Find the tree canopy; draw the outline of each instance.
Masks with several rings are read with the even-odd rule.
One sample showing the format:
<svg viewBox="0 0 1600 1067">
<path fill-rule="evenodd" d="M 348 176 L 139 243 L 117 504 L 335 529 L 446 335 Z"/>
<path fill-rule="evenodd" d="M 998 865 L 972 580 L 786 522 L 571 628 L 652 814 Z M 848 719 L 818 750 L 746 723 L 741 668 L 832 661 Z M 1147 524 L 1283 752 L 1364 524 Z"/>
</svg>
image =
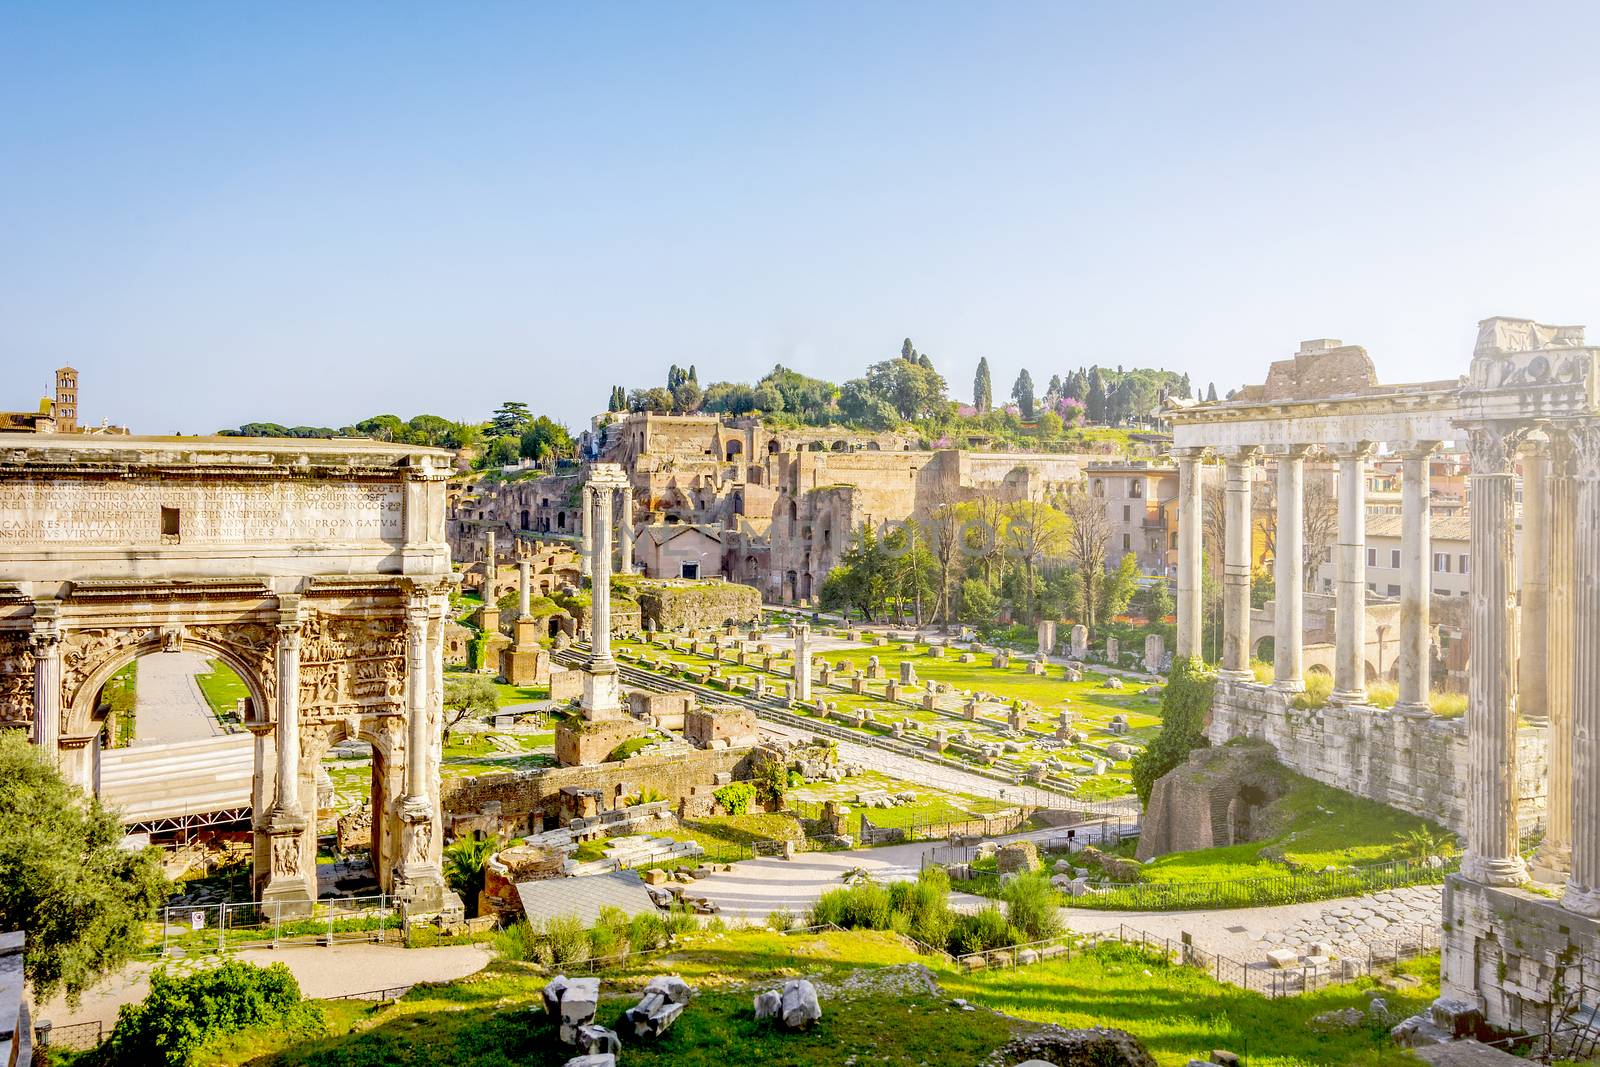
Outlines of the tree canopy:
<svg viewBox="0 0 1600 1067">
<path fill-rule="evenodd" d="M 47 754 L 14 730 L 0 732 L 0 929 L 27 931 L 24 970 L 37 1000 L 43 1003 L 62 990 L 74 1001 L 89 985 L 127 962 L 142 945 L 144 922 L 152 918 L 168 891 L 158 854 L 152 849 L 132 851 L 122 848 L 123 830 L 119 818 L 94 798 L 66 781 Z"/>
</svg>

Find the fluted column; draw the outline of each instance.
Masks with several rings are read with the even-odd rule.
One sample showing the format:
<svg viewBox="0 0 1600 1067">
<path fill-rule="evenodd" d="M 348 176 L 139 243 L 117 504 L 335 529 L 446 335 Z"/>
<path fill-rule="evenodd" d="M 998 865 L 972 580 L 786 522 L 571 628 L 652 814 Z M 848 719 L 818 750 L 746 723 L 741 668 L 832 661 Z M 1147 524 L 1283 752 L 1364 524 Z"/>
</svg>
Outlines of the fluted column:
<svg viewBox="0 0 1600 1067">
<path fill-rule="evenodd" d="M 1395 711 L 1429 712 L 1430 677 L 1431 521 L 1429 490 L 1430 457 L 1437 443 L 1424 441 L 1402 452 L 1401 610 L 1400 615 L 1399 691 Z"/>
<path fill-rule="evenodd" d="M 1304 459 L 1307 449 L 1302 446 L 1291 446 L 1277 454 L 1277 513 L 1276 518 L 1274 688 L 1288 692 L 1304 691 L 1303 670 Z"/>
<path fill-rule="evenodd" d="M 1576 518 L 1574 583 L 1575 605 L 1574 679 L 1573 684 L 1571 867 L 1563 903 L 1571 910 L 1590 917 L 1600 917 L 1600 670 L 1596 670 L 1600 660 L 1600 424 L 1584 424 L 1571 433 L 1576 481 Z"/>
<path fill-rule="evenodd" d="M 280 820 L 293 820 L 303 817 L 299 788 L 300 739 L 299 732 L 299 675 L 301 640 L 301 625 L 297 610 L 290 608 L 282 612 L 278 626 L 277 671 L 276 759 L 274 817 Z"/>
<path fill-rule="evenodd" d="M 402 808 L 410 817 L 419 818 L 431 813 L 427 767 L 430 741 L 428 715 L 428 605 L 426 599 L 416 596 L 408 604 L 406 612 L 406 732 L 407 744 L 404 771 L 405 798 Z"/>
<path fill-rule="evenodd" d="M 580 574 L 586 578 L 592 574 L 593 537 L 592 520 L 594 490 L 586 483 L 581 488 L 581 508 L 580 523 L 581 527 L 580 564 Z"/>
<path fill-rule="evenodd" d="M 1336 563 L 1336 643 L 1333 700 L 1347 704 L 1362 704 L 1368 700 L 1365 682 L 1366 589 L 1365 520 L 1366 463 L 1372 452 L 1372 446 L 1364 441 L 1341 446 L 1334 450 L 1339 462 L 1338 486 L 1339 540 Z"/>
<path fill-rule="evenodd" d="M 525 559 L 518 562 L 519 582 L 518 619 L 526 619 L 531 613 L 531 562 Z"/>
<path fill-rule="evenodd" d="M 1228 453 L 1226 458 L 1225 483 L 1224 631 L 1222 657 L 1222 676 L 1237 681 L 1248 681 L 1254 679 L 1250 664 L 1251 633 L 1250 628 L 1252 549 L 1251 494 L 1255 448 L 1243 448 Z"/>
<path fill-rule="evenodd" d="M 1469 704 L 1467 712 L 1468 758 L 1467 849 L 1462 872 L 1469 878 L 1488 885 L 1514 885 L 1526 880 L 1526 869 L 1517 849 L 1516 727 L 1517 713 L 1511 653 L 1515 611 L 1511 578 L 1515 532 L 1515 480 L 1511 461 L 1516 439 L 1499 427 L 1483 426 L 1469 430 L 1471 461 L 1470 487 L 1471 561 Z"/>
<path fill-rule="evenodd" d="M 1201 449 L 1174 450 L 1178 468 L 1178 494 L 1177 633 L 1176 653 L 1180 658 L 1201 656 L 1203 623 L 1202 582 L 1202 533 L 1203 511 Z"/>
<path fill-rule="evenodd" d="M 1547 478 L 1547 553 L 1549 564 L 1544 646 L 1545 660 L 1555 668 L 1547 675 L 1545 696 L 1548 713 L 1547 744 L 1547 807 L 1546 830 L 1534 862 L 1535 877 L 1548 882 L 1563 881 L 1571 868 L 1573 819 L 1573 694 L 1575 663 L 1575 571 L 1577 492 L 1570 445 L 1563 433 L 1552 433 Z"/>
<path fill-rule="evenodd" d="M 1549 568 L 1548 517 L 1548 451 L 1543 441 L 1529 441 L 1521 459 L 1523 475 L 1521 536 L 1518 546 L 1521 609 L 1516 647 L 1518 711 L 1521 717 L 1533 726 L 1546 726 L 1549 720 L 1547 689 L 1547 650 L 1543 639 L 1547 625 Z"/>
<path fill-rule="evenodd" d="M 61 718 L 61 632 L 56 621 L 52 618 L 47 621 L 36 620 L 31 639 L 34 661 L 34 741 L 56 765 L 60 762 L 59 746 Z"/>
<path fill-rule="evenodd" d="M 795 666 L 794 670 L 795 688 L 795 699 L 801 701 L 809 701 L 811 697 L 811 655 L 809 627 L 802 623 L 795 626 Z"/>
</svg>

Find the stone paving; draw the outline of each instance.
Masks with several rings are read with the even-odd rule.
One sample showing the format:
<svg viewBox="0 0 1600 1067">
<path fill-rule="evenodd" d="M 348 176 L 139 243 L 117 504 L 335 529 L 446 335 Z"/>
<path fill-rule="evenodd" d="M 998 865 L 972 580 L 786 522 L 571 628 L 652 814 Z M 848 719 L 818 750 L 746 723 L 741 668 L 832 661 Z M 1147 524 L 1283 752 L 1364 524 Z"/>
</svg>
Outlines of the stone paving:
<svg viewBox="0 0 1600 1067">
<path fill-rule="evenodd" d="M 1266 932 L 1258 941 L 1263 949 L 1292 948 L 1304 953 L 1314 941 L 1332 944 L 1338 956 L 1362 955 L 1372 942 L 1388 942 L 1420 928 L 1438 930 L 1441 920 L 1442 886 L 1430 885 L 1394 889 L 1354 899 L 1329 901 L 1321 914 L 1305 918 L 1285 928 Z"/>
</svg>

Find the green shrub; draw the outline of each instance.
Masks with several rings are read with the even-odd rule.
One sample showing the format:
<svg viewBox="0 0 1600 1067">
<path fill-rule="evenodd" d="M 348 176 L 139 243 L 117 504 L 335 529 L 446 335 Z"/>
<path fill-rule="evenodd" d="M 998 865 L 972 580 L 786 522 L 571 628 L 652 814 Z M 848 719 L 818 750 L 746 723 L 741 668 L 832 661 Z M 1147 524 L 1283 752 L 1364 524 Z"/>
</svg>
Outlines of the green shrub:
<svg viewBox="0 0 1600 1067">
<path fill-rule="evenodd" d="M 735 782 L 715 790 L 713 796 L 730 815 L 743 815 L 748 813 L 750 805 L 756 794 L 756 788 L 747 782 Z"/>
<path fill-rule="evenodd" d="M 601 906 L 596 924 L 589 931 L 590 950 L 592 958 L 603 958 L 627 953 L 630 949 L 630 920 L 625 912 L 614 906 Z"/>
<path fill-rule="evenodd" d="M 282 1020 L 292 1013 L 320 1014 L 315 1005 L 302 1005 L 298 984 L 286 966 L 280 962 L 264 968 L 237 961 L 227 962 L 178 978 L 159 968 L 150 975 L 150 992 L 142 1002 L 123 1006 L 103 1054 L 107 1064 L 163 1064 L 181 1067 L 193 1062 L 196 1052 L 211 1039 L 251 1027 Z"/>
<path fill-rule="evenodd" d="M 666 929 L 670 937 L 677 937 L 699 929 L 700 925 L 698 917 L 689 905 L 685 904 L 680 901 L 673 904 L 665 919 Z"/>
<path fill-rule="evenodd" d="M 1205 720 L 1210 711 L 1215 687 L 1215 677 L 1198 658 L 1182 658 L 1174 660 L 1164 694 L 1161 714 L 1162 730 L 1144 751 L 1133 758 L 1131 776 L 1142 805 L 1147 805 L 1155 781 L 1184 762 L 1191 751 L 1208 743 L 1203 732 Z"/>
<path fill-rule="evenodd" d="M 549 965 L 560 967 L 570 964 L 586 962 L 590 957 L 590 940 L 582 922 L 574 915 L 553 916 L 545 922 L 543 931 L 545 954 Z"/>
<path fill-rule="evenodd" d="M 1301 710 L 1310 710 L 1326 706 L 1330 702 L 1333 686 L 1332 676 L 1321 672 L 1308 672 L 1304 678 L 1304 690 L 1294 695 L 1290 700 L 1291 707 Z M 1384 706 L 1391 706 L 1394 699 L 1390 699 L 1389 704 Z"/>
<path fill-rule="evenodd" d="M 1041 941 L 1057 936 L 1061 931 L 1062 924 L 1059 918 L 1057 892 L 1049 881 L 1049 875 L 1043 871 L 1018 875 L 1000 888 L 1000 899 L 1006 903 L 1006 917 L 1011 924 L 1021 931 L 1026 941 Z"/>
<path fill-rule="evenodd" d="M 844 929 L 856 929 L 889 930 L 892 926 L 890 895 L 885 887 L 875 882 L 864 881 L 852 886 L 828 891 L 819 898 L 811 913 L 811 925 L 835 925 Z"/>
<path fill-rule="evenodd" d="M 664 946 L 668 938 L 667 924 L 660 915 L 652 912 L 642 912 L 633 916 L 628 929 L 629 948 L 635 952 L 648 952 Z"/>
<path fill-rule="evenodd" d="M 1023 939 L 1021 932 L 1009 923 L 997 906 L 989 905 L 974 913 L 957 915 L 949 939 L 949 950 L 952 954 L 961 955 L 1001 948 L 1021 943 Z"/>
<path fill-rule="evenodd" d="M 503 958 L 525 962 L 539 962 L 542 941 L 526 920 L 520 920 L 494 934 L 493 947 Z"/>
<path fill-rule="evenodd" d="M 768 928 L 781 933 L 790 931 L 798 925 L 798 918 L 788 908 L 779 908 L 769 913 L 765 921 Z"/>
</svg>

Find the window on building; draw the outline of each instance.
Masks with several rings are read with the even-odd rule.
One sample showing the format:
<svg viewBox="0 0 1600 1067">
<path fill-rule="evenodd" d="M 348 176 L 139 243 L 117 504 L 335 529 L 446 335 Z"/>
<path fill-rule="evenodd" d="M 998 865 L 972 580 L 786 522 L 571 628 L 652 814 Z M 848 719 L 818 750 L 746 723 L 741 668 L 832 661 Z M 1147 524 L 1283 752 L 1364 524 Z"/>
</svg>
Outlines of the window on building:
<svg viewBox="0 0 1600 1067">
<path fill-rule="evenodd" d="M 1122 509 L 1123 513 L 1123 520 L 1125 523 L 1131 521 L 1131 506 L 1125 504 Z"/>
<path fill-rule="evenodd" d="M 1397 549 L 1392 549 L 1390 556 L 1390 567 L 1398 570 L 1401 566 L 1401 552 Z"/>
<path fill-rule="evenodd" d="M 1124 533 L 1122 536 L 1122 546 L 1124 551 L 1131 551 L 1131 535 Z"/>
<path fill-rule="evenodd" d="M 681 561 L 681 577 L 687 579 L 698 579 L 700 576 L 700 566 L 699 562 L 687 561 Z"/>
<path fill-rule="evenodd" d="M 1468 564 L 1469 558 L 1468 554 L 1460 554 L 1458 557 L 1459 563 L 1458 572 L 1462 574 L 1468 573 Z"/>
<path fill-rule="evenodd" d="M 180 537 L 180 509 L 162 506 L 160 510 L 160 528 L 162 538 L 175 540 Z"/>
<path fill-rule="evenodd" d="M 1401 589 L 1399 585 L 1389 584 L 1387 587 L 1387 595 L 1391 597 L 1396 597 L 1400 595 Z"/>
<path fill-rule="evenodd" d="M 1436 573 L 1450 573 L 1451 569 L 1451 556 L 1447 553 L 1434 552 L 1433 557 L 1433 571 Z"/>
<path fill-rule="evenodd" d="M 1142 498 L 1143 494 L 1143 482 L 1141 478 L 1130 479 L 1129 490 L 1129 495 L 1133 498 Z"/>
<path fill-rule="evenodd" d="M 1367 554 L 1366 565 L 1369 567 L 1377 567 L 1377 550 L 1374 548 L 1367 548 Z"/>
</svg>

